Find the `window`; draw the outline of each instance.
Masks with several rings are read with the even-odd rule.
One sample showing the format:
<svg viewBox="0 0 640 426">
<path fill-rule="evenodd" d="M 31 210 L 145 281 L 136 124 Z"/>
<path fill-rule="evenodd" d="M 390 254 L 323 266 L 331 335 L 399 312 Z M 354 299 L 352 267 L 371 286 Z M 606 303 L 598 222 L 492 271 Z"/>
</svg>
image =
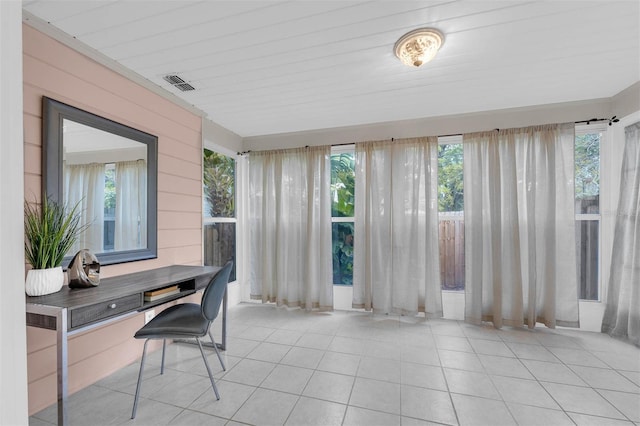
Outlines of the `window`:
<svg viewBox="0 0 640 426">
<path fill-rule="evenodd" d="M 442 290 L 464 290 L 464 282 L 465 278 L 464 271 L 464 208 L 463 185 L 463 145 L 460 137 L 444 137 L 439 139 L 440 144 L 438 150 L 438 197 L 439 219 L 439 246 Z"/>
<path fill-rule="evenodd" d="M 115 167 L 115 163 L 105 164 L 105 178 L 104 201 L 104 224 L 103 245 L 105 251 L 114 250 L 115 246 L 114 235 L 115 237 L 115 218 L 116 196 Z"/>
<path fill-rule="evenodd" d="M 204 218 L 203 222 L 204 242 L 204 265 L 222 266 L 229 260 L 233 260 L 234 264 L 229 281 L 236 281 L 236 221 L 235 198 L 235 160 L 231 157 L 215 152 L 205 148 L 203 154 L 203 177 L 204 203 L 203 212 Z"/>
<path fill-rule="evenodd" d="M 332 207 L 332 243 L 333 265 L 333 283 L 341 285 L 352 285 L 353 281 L 354 204 L 355 186 L 355 156 L 354 147 L 337 147 L 332 150 L 331 161 L 331 185 Z"/>
<path fill-rule="evenodd" d="M 575 196 L 577 269 L 580 299 L 589 300 L 600 300 L 600 280 L 599 276 L 600 260 L 600 148 L 605 128 L 594 128 L 594 126 L 581 126 L 576 129 L 574 160 L 575 164 Z"/>
</svg>

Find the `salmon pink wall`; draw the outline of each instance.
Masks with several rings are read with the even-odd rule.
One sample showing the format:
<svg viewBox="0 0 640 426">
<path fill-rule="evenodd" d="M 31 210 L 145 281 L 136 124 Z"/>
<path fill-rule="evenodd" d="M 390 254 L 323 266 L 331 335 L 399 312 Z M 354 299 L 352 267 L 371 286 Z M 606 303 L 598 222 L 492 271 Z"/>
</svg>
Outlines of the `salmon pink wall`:
<svg viewBox="0 0 640 426">
<path fill-rule="evenodd" d="M 49 97 L 154 135 L 158 136 L 158 259 L 102 267 L 102 275 L 106 277 L 173 264 L 200 265 L 202 261 L 201 162 L 202 154 L 201 117 L 148 90 L 25 24 L 23 30 L 24 120 L 24 147 L 25 159 L 24 192 L 27 200 L 40 199 L 42 185 L 41 164 L 42 158 L 41 115 L 43 95 Z M 135 331 L 144 324 L 143 313 L 119 322 L 71 337 L 69 344 L 69 389 L 72 393 L 89 385 L 139 358 L 142 350 L 141 342 L 132 338 Z M 29 415 L 33 414 L 56 401 L 56 367 L 55 334 L 50 331 L 27 327 L 29 399 Z"/>
</svg>

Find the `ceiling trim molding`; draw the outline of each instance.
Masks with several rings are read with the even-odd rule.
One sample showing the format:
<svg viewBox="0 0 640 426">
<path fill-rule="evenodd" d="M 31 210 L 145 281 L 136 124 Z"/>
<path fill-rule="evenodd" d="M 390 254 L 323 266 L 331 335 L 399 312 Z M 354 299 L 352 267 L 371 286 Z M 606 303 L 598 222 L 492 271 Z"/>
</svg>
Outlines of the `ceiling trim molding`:
<svg viewBox="0 0 640 426">
<path fill-rule="evenodd" d="M 189 103 L 130 69 L 126 67 L 79 40 L 29 12 L 23 9 L 22 12 L 22 21 L 26 24 L 89 58 L 115 72 L 147 89 L 194 114 L 203 118 L 207 117 L 207 113 Z"/>
</svg>

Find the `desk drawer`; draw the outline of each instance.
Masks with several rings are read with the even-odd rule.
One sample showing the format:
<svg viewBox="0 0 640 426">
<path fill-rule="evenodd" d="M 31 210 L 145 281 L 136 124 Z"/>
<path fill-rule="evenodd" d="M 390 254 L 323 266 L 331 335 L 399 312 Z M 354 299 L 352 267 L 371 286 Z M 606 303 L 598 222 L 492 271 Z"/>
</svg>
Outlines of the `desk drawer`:
<svg viewBox="0 0 640 426">
<path fill-rule="evenodd" d="M 142 294 L 135 294 L 111 300 L 107 302 L 100 303 L 71 310 L 70 321 L 70 328 L 74 328 L 109 318 L 118 314 L 135 310 L 142 306 Z"/>
</svg>

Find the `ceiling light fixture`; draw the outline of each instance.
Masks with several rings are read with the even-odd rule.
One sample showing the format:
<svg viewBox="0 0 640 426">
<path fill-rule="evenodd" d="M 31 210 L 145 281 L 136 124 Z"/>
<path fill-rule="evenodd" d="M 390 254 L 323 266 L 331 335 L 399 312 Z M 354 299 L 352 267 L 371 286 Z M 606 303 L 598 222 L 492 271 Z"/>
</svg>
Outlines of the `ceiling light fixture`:
<svg viewBox="0 0 640 426">
<path fill-rule="evenodd" d="M 444 37 L 442 33 L 435 29 L 431 28 L 421 28 L 410 32 L 404 35 L 395 43 L 394 50 L 395 54 L 401 61 L 405 65 L 418 67 L 434 58 L 444 41 Z"/>
</svg>

